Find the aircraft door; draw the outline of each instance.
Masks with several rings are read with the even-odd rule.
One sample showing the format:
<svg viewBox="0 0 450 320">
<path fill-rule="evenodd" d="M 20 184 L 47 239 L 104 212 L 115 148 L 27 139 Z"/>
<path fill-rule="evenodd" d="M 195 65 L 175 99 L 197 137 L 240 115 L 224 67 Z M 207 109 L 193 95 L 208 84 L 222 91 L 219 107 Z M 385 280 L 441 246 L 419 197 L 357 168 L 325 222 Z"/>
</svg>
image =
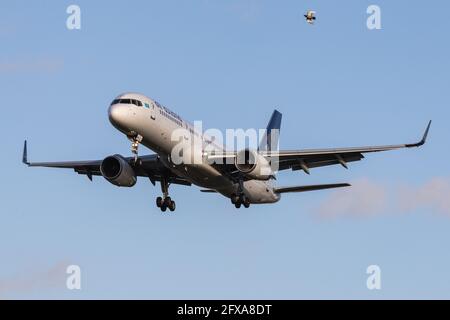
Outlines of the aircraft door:
<svg viewBox="0 0 450 320">
<path fill-rule="evenodd" d="M 156 114 L 155 105 L 154 103 L 150 103 L 150 104 L 145 103 L 146 107 L 149 108 L 150 112 L 150 118 L 153 120 L 157 119 L 156 118 Z"/>
</svg>

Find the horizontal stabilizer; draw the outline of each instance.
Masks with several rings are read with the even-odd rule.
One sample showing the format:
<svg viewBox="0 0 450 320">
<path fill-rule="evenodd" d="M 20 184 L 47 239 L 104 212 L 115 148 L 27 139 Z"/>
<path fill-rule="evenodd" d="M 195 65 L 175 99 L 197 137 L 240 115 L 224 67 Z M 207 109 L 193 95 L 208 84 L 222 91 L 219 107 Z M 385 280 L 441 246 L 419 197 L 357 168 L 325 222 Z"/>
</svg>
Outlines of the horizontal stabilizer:
<svg viewBox="0 0 450 320">
<path fill-rule="evenodd" d="M 314 185 L 300 186 L 284 187 L 276 188 L 275 187 L 274 192 L 279 194 L 283 193 L 298 192 L 303 192 L 319 190 L 336 188 L 352 186 L 350 184 L 346 183 L 340 183 L 338 184 L 330 184 Z"/>
</svg>

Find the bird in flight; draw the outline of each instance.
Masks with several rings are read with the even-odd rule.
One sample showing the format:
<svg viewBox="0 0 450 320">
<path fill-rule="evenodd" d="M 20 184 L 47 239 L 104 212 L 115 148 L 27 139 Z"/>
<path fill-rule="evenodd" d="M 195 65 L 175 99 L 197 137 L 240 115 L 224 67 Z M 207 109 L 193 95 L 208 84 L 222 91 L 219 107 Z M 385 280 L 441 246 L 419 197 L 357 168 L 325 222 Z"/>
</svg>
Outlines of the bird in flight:
<svg viewBox="0 0 450 320">
<path fill-rule="evenodd" d="M 311 10 L 308 10 L 306 14 L 303 16 L 305 17 L 307 22 L 310 24 L 314 24 L 314 23 L 316 19 L 316 15 L 315 17 L 316 12 Z"/>
</svg>

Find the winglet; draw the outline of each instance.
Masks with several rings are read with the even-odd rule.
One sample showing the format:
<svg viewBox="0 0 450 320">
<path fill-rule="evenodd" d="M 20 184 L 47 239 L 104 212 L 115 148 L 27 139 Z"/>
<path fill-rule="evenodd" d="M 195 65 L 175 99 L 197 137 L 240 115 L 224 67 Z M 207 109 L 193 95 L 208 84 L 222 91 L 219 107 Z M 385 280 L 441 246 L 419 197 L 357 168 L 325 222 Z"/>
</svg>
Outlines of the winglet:
<svg viewBox="0 0 450 320">
<path fill-rule="evenodd" d="M 425 131 L 422 139 L 418 143 L 412 144 L 407 144 L 406 147 L 419 147 L 425 144 L 432 121 L 430 120 Z"/>
<path fill-rule="evenodd" d="M 27 165 L 30 165 L 29 161 L 28 163 L 27 152 L 27 142 L 25 139 L 24 143 L 23 154 L 22 162 Z"/>
</svg>

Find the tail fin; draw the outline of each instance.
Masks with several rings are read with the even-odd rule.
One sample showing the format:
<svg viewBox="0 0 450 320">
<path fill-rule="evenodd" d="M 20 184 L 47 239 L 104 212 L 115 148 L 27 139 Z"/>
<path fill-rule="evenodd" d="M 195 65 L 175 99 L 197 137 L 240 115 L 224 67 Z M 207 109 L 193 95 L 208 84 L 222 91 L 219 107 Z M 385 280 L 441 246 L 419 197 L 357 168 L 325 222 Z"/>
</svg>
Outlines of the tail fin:
<svg viewBox="0 0 450 320">
<path fill-rule="evenodd" d="M 270 119 L 263 137 L 260 143 L 259 149 L 268 151 L 277 150 L 278 148 L 279 137 L 281 125 L 282 115 L 278 110 L 274 110 Z"/>
</svg>

